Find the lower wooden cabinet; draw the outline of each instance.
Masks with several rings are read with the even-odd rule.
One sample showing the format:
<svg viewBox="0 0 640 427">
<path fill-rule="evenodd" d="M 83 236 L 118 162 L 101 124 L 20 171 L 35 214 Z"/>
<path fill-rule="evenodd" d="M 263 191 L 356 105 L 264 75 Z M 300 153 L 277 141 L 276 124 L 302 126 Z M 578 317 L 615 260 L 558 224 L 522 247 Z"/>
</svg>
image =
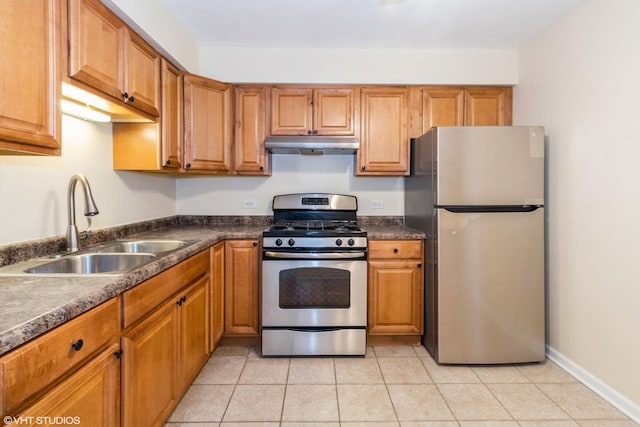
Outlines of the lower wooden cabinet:
<svg viewBox="0 0 640 427">
<path fill-rule="evenodd" d="M 212 354 L 222 338 L 224 331 L 224 280 L 225 276 L 224 271 L 225 266 L 224 263 L 225 246 L 224 242 L 219 242 L 210 248 L 210 293 L 209 297 L 210 311 L 210 331 L 209 350 Z"/>
<path fill-rule="evenodd" d="M 109 376 L 113 374 L 118 380 L 120 362 L 112 360 L 119 347 L 117 343 L 119 333 L 120 299 L 114 298 L 4 355 L 0 359 L 0 408 L 3 416 L 31 415 L 36 416 L 45 416 L 49 414 L 67 414 L 74 415 L 71 410 L 89 403 L 95 404 L 96 408 L 105 412 L 103 416 L 111 419 L 118 414 L 118 407 L 114 402 L 120 399 L 117 395 L 118 385 Z M 68 392 L 74 388 L 68 384 L 85 384 L 89 388 L 95 388 L 84 393 L 80 391 L 72 395 Z M 87 425 L 110 425 L 88 422 Z"/>
<path fill-rule="evenodd" d="M 225 315 L 224 332 L 225 336 L 239 335 L 244 336 L 258 336 L 260 332 L 259 311 L 259 281 L 260 249 L 258 240 L 226 240 L 225 245 Z"/>
<path fill-rule="evenodd" d="M 178 333 L 178 314 L 176 304 L 172 301 L 167 303 L 145 320 L 125 334 L 122 338 L 123 358 L 123 382 L 122 398 L 123 426 L 148 426 L 161 425 L 168 416 L 176 404 L 177 399 Z"/>
<path fill-rule="evenodd" d="M 122 336 L 123 361 L 122 370 L 122 398 L 123 426 L 128 427 L 161 426 L 204 364 L 209 357 L 209 314 L 208 310 L 209 280 L 209 251 L 205 250 L 126 292 L 123 299 L 125 326 L 128 318 L 141 319 L 126 329 Z M 148 307 L 146 314 L 139 311 L 142 306 Z M 159 304 L 148 304 L 156 300 L 162 300 Z M 164 298 L 162 289 L 168 293 Z"/>
<path fill-rule="evenodd" d="M 31 426 L 52 425 L 83 425 L 95 427 L 112 427 L 120 425 L 120 398 L 119 394 L 120 372 L 119 345 L 113 344 L 97 356 L 66 380 L 41 398 L 37 403 L 23 411 L 18 417 L 16 424 Z"/>
<path fill-rule="evenodd" d="M 423 242 L 418 240 L 404 241 L 390 241 L 369 241 L 368 281 L 368 335 L 373 336 L 414 336 L 419 344 L 419 338 L 423 331 Z"/>
</svg>

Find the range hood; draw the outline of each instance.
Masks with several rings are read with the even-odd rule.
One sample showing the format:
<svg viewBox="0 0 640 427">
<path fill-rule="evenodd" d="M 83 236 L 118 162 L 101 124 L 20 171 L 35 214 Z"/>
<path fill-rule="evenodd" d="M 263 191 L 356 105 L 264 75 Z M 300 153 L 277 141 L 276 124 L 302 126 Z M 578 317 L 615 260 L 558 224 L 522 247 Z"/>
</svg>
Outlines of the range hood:
<svg viewBox="0 0 640 427">
<path fill-rule="evenodd" d="M 290 154 L 313 155 L 336 154 L 354 154 L 359 147 L 359 140 L 355 137 L 334 137 L 312 136 L 271 136 L 265 138 L 265 148 L 269 151 L 275 154 Z"/>
</svg>

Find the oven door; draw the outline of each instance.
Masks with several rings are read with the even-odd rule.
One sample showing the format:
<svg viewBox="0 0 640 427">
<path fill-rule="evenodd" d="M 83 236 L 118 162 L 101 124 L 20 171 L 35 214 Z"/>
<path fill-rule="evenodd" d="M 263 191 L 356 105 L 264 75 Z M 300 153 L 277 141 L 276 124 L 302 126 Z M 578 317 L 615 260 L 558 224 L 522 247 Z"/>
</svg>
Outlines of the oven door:
<svg viewBox="0 0 640 427">
<path fill-rule="evenodd" d="M 366 327 L 367 317 L 367 260 L 340 260 L 288 259 L 284 260 L 264 259 L 262 265 L 262 327 L 301 327 L 305 328 L 324 327 Z"/>
</svg>

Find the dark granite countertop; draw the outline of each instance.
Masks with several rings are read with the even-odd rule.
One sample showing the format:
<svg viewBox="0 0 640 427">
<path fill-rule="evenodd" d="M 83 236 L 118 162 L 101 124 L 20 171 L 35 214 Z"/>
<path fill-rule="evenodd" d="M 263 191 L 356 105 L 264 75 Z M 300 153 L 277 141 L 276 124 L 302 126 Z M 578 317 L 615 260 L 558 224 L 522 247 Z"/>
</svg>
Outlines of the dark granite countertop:
<svg viewBox="0 0 640 427">
<path fill-rule="evenodd" d="M 137 285 L 147 279 L 188 258 L 222 240 L 229 239 L 253 239 L 261 237 L 262 232 L 267 226 L 264 219 L 255 223 L 245 223 L 241 221 L 224 223 L 206 218 L 200 219 L 192 217 L 187 221 L 182 221 L 177 217 L 171 219 L 168 226 L 155 230 L 149 226 L 150 230 L 139 232 L 140 228 L 134 228 L 134 233 L 123 235 L 120 230 L 101 236 L 103 241 L 125 238 L 196 240 L 194 244 L 182 248 L 128 273 L 118 276 L 44 277 L 0 276 L 0 296 L 4 306 L 0 312 L 0 355 L 54 328 Z M 361 226 L 368 232 L 369 239 L 424 239 L 424 234 L 400 224 L 365 224 Z M 12 256 L 12 251 L 5 250 L 3 256 L 7 257 L 7 253 Z M 59 244 L 56 240 L 55 245 L 48 244 L 57 248 Z"/>
</svg>

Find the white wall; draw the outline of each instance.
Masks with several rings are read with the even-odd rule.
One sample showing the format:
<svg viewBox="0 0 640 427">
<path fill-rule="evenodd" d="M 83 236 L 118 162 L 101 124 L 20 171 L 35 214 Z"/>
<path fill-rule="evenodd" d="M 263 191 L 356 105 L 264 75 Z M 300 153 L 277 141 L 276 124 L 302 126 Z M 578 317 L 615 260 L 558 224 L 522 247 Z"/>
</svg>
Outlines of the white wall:
<svg viewBox="0 0 640 427">
<path fill-rule="evenodd" d="M 313 83 L 400 84 L 462 84 L 511 85 L 517 83 L 517 49 L 250 49 L 202 47 L 200 51 L 200 74 L 228 82 Z"/>
<path fill-rule="evenodd" d="M 167 58 L 175 64 L 190 72 L 197 73 L 199 66 L 199 56 L 198 47 L 186 30 L 159 0 L 101 0 L 122 19 L 149 42 Z"/>
<path fill-rule="evenodd" d="M 549 186 L 548 199 L 549 243 L 548 294 L 549 346 L 559 359 L 578 372 L 584 369 L 598 387 L 611 393 L 622 393 L 620 400 L 640 420 L 640 268 L 640 126 L 638 100 L 640 96 L 640 25 L 640 3 L 636 0 L 589 0 L 521 49 L 519 83 L 514 92 L 514 119 L 517 124 L 544 124 L 548 138 Z"/>
<path fill-rule="evenodd" d="M 2 208 L 0 212 L 0 245 L 4 244 L 65 234 L 68 221 L 67 210 L 67 187 L 69 179 L 74 173 L 81 172 L 87 176 L 100 213 L 92 219 L 93 229 L 175 215 L 175 182 L 173 178 L 153 176 L 127 172 L 112 171 L 112 148 L 111 125 L 91 123 L 63 115 L 62 126 L 62 157 L 0 156 L 0 199 Z M 76 185 L 76 217 L 79 230 L 84 230 L 86 226 L 83 195 L 79 185 Z"/>
<path fill-rule="evenodd" d="M 273 172 L 271 177 L 193 178 L 183 178 L 178 180 L 177 189 L 177 213 L 187 215 L 204 215 L 208 214 L 225 215 L 272 215 L 271 202 L 274 195 L 305 192 L 324 192 L 357 195 L 359 204 L 358 215 L 403 215 L 404 208 L 403 189 L 403 179 L 399 177 L 354 177 L 354 155 L 329 155 L 314 157 L 294 155 L 273 155 Z M 244 208 L 244 201 L 256 201 L 254 209 Z M 371 207 L 372 201 L 382 201 L 383 209 Z"/>
</svg>

